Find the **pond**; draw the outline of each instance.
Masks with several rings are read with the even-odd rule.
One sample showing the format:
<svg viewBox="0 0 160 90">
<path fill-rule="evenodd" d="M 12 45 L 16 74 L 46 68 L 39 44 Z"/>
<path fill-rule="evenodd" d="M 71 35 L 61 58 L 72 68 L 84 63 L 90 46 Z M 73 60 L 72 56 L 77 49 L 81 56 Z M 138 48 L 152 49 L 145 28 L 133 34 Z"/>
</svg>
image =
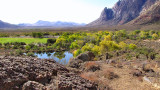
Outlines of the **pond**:
<svg viewBox="0 0 160 90">
<path fill-rule="evenodd" d="M 60 52 L 47 52 L 39 53 L 35 53 L 36 56 L 41 59 L 53 59 L 57 62 L 64 65 L 68 64 L 69 60 L 72 58 L 73 58 L 73 54 L 67 51 L 63 52 L 64 51 Z"/>
</svg>

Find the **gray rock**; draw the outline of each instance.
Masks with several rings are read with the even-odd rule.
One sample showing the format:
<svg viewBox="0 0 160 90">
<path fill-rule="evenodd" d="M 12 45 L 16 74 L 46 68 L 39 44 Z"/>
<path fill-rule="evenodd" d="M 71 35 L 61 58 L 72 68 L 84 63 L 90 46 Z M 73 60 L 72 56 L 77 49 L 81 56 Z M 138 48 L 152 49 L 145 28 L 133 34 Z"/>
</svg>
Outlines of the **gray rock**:
<svg viewBox="0 0 160 90">
<path fill-rule="evenodd" d="M 90 89 L 96 90 L 97 84 L 91 83 L 93 82 L 88 81 L 73 73 L 74 74 L 68 74 L 69 72 L 69 70 L 65 68 L 66 67 L 57 63 L 53 60 L 49 59 L 40 59 L 28 57 L 27 58 L 17 57 L 13 57 L 7 56 L 5 57 L 0 57 L 0 90 L 41 90 L 66 90 L 79 89 L 92 90 Z M 84 81 L 82 84 L 81 81 Z M 59 82 L 59 84 L 56 83 Z M 66 87 L 64 86 L 67 85 Z"/>
<path fill-rule="evenodd" d="M 152 83 L 150 79 L 145 76 L 144 78 L 143 76 L 143 80 L 149 83 Z"/>
<path fill-rule="evenodd" d="M 70 59 L 68 65 L 70 67 L 74 68 L 78 68 L 82 65 L 80 64 L 87 61 L 92 61 L 94 59 L 95 55 L 91 52 L 87 52 L 83 53 L 79 55 L 75 58 Z"/>
<path fill-rule="evenodd" d="M 29 81 L 27 82 L 23 85 L 22 90 L 46 90 L 46 87 L 43 85 L 37 82 L 33 81 Z"/>
<path fill-rule="evenodd" d="M 74 68 L 78 68 L 76 69 L 80 68 L 81 64 L 82 62 L 83 64 L 83 61 L 79 59 L 75 59 L 74 58 L 70 59 L 70 60 L 68 64 L 69 67 Z"/>
<path fill-rule="evenodd" d="M 157 0 L 119 0 L 114 6 L 114 7 L 110 9 L 106 8 L 104 8 L 104 9 L 101 14 L 101 15 L 98 19 L 94 21 L 87 25 L 90 26 L 106 25 L 108 26 L 121 25 L 122 25 L 127 23 L 135 19 L 139 16 L 144 13 L 151 7 L 153 6 L 151 5 L 154 5 Z"/>
<path fill-rule="evenodd" d="M 89 81 L 84 79 L 77 75 L 72 73 L 66 73 L 64 74 L 59 76 L 58 79 L 58 86 L 59 90 L 73 90 L 71 89 L 76 90 L 97 90 L 98 85 Z"/>
</svg>

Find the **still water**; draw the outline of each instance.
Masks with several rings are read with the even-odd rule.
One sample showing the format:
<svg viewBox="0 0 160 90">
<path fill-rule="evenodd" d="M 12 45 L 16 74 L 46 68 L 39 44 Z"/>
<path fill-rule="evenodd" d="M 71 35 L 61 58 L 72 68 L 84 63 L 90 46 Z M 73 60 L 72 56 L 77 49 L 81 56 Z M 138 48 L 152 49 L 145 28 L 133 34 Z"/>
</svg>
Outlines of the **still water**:
<svg viewBox="0 0 160 90">
<path fill-rule="evenodd" d="M 73 54 L 67 51 L 63 52 L 47 52 L 39 53 L 35 53 L 36 56 L 41 59 L 53 59 L 57 62 L 64 65 L 68 64 L 69 61 L 72 57 L 73 59 Z"/>
</svg>

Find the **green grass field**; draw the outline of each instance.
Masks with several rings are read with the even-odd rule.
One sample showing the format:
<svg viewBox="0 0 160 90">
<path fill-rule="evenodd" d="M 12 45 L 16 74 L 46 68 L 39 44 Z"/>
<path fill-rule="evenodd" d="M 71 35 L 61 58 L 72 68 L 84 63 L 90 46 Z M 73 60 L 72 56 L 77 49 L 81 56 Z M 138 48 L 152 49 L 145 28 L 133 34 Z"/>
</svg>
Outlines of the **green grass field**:
<svg viewBox="0 0 160 90">
<path fill-rule="evenodd" d="M 13 42 L 25 42 L 26 44 L 35 43 L 39 43 L 37 42 L 42 43 L 47 43 L 47 38 L 0 38 L 0 43 L 3 43 L 1 44 L 5 43 L 10 42 L 8 43 Z"/>
</svg>

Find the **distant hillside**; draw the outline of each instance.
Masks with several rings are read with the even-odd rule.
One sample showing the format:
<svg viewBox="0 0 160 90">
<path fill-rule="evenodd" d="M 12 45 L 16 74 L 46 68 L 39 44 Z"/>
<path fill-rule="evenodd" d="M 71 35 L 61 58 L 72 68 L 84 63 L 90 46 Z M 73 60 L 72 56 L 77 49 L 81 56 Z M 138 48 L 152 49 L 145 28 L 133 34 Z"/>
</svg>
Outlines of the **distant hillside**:
<svg viewBox="0 0 160 90">
<path fill-rule="evenodd" d="M 0 20 L 0 28 L 17 28 L 18 26 L 4 22 Z"/>
<path fill-rule="evenodd" d="M 86 25 L 82 23 L 82 24 L 71 22 L 65 22 L 59 21 L 55 22 L 45 21 L 40 20 L 35 23 L 31 24 L 23 23 L 18 25 L 23 26 L 46 26 L 59 27 L 68 27 L 78 26 L 82 26 Z"/>
<path fill-rule="evenodd" d="M 159 22 L 160 18 L 160 6 L 159 2 L 160 2 L 159 0 L 119 0 L 114 6 L 113 8 L 107 8 L 107 7 L 102 11 L 101 15 L 98 19 L 94 21 L 87 25 L 90 26 L 99 26 L 103 25 L 110 26 L 123 25 L 127 23 L 132 24 L 144 24 Z"/>
</svg>

